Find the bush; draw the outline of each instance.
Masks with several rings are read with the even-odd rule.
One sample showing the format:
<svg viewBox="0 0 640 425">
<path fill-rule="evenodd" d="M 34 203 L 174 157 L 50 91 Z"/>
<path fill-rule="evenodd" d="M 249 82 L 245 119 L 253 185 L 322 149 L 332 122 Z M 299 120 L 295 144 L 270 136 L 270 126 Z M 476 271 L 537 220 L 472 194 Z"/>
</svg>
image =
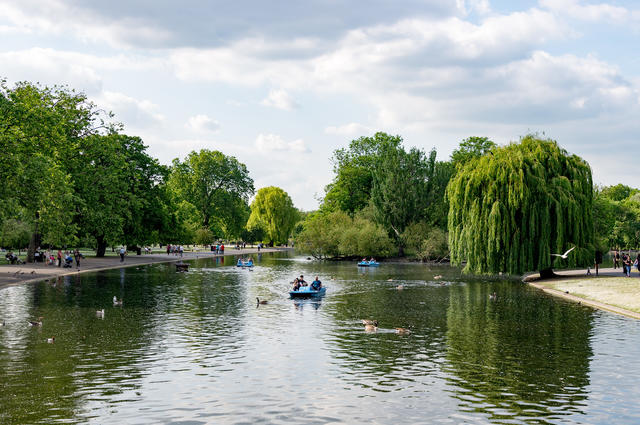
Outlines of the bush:
<svg viewBox="0 0 640 425">
<path fill-rule="evenodd" d="M 448 243 L 448 238 L 446 232 L 438 228 L 432 228 L 429 232 L 426 239 L 422 242 L 420 251 L 417 256 L 423 261 L 432 260 L 439 260 L 447 256 L 449 252 Z"/>
</svg>

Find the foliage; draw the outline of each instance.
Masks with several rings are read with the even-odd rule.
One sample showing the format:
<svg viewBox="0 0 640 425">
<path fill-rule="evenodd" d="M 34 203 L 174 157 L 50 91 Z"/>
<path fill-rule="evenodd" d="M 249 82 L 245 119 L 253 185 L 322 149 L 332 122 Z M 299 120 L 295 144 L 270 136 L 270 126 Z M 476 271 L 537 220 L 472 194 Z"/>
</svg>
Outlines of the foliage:
<svg viewBox="0 0 640 425">
<path fill-rule="evenodd" d="M 613 201 L 622 201 L 631 197 L 631 196 L 639 191 L 623 184 L 618 184 L 616 185 L 602 188 L 600 195 Z"/>
<path fill-rule="evenodd" d="M 372 202 L 374 207 L 376 220 L 392 232 L 398 244 L 399 254 L 403 256 L 403 244 L 401 235 L 407 226 L 424 218 L 426 206 L 430 203 L 431 181 L 435 167 L 436 151 L 432 150 L 428 157 L 420 149 L 412 148 L 408 153 L 402 148 L 396 148 L 387 151 L 382 157 L 373 174 Z"/>
<path fill-rule="evenodd" d="M 264 229 L 271 244 L 275 243 L 280 244 L 287 243 L 295 224 L 298 219 L 298 212 L 295 208 L 291 199 L 285 191 L 278 187 L 271 186 L 260 189 L 251 205 L 251 213 L 247 225 L 249 229 L 258 227 Z"/>
<path fill-rule="evenodd" d="M 454 150 L 451 156 L 451 162 L 455 168 L 459 168 L 463 167 L 467 163 L 472 160 L 482 156 L 496 147 L 495 143 L 486 137 L 471 136 L 461 142 L 458 149 Z"/>
<path fill-rule="evenodd" d="M 337 211 L 330 213 L 317 213 L 311 216 L 304 223 L 304 230 L 297 236 L 296 245 L 301 252 L 309 253 L 316 258 L 328 258 L 360 256 L 372 256 L 383 257 L 395 254 L 393 244 L 385 229 L 379 225 L 363 217 L 359 216 L 352 218 L 346 213 L 341 211 Z"/>
<path fill-rule="evenodd" d="M 194 242 L 199 245 L 205 245 L 210 244 L 214 241 L 214 237 L 213 233 L 210 229 L 204 228 L 200 228 L 195 231 L 195 233 Z"/>
<path fill-rule="evenodd" d="M 399 136 L 391 136 L 382 132 L 378 132 L 372 137 L 361 137 L 351 141 L 348 149 L 340 149 L 335 151 L 332 160 L 336 176 L 331 184 L 327 186 L 322 209 L 328 211 L 340 210 L 353 214 L 366 206 L 369 202 L 373 185 L 373 172 L 383 154 L 389 150 L 394 150 L 401 145 L 403 139 Z"/>
<path fill-rule="evenodd" d="M 448 222 L 452 263 L 458 265 L 467 260 L 465 271 L 475 273 L 489 273 L 506 272 L 512 274 L 520 274 L 528 270 L 548 270 L 552 266 L 551 253 L 561 253 L 574 246 L 575 250 L 567 261 L 567 265 L 589 264 L 593 261 L 592 184 L 591 169 L 584 160 L 563 150 L 553 140 L 541 140 L 533 136 L 526 136 L 520 142 L 494 149 L 488 154 L 470 161 L 462 167 L 448 185 L 447 194 L 450 204 Z"/>
<path fill-rule="evenodd" d="M 418 252 L 417 257 L 424 261 L 429 260 L 440 260 L 446 257 L 449 253 L 448 242 L 448 237 L 446 232 L 439 228 L 435 227 L 435 228 L 430 229 L 428 233 L 422 242 L 419 253 Z"/>
<path fill-rule="evenodd" d="M 31 225 L 22 221 L 15 219 L 7 219 L 2 225 L 0 237 L 0 246 L 6 248 L 23 249 L 28 245 L 31 235 Z"/>
<path fill-rule="evenodd" d="M 638 190 L 619 184 L 615 186 L 596 188 L 595 193 L 593 207 L 594 235 L 598 249 L 605 252 L 612 248 L 640 248 L 640 194 Z"/>
<path fill-rule="evenodd" d="M 245 208 L 247 200 L 254 192 L 253 181 L 249 176 L 246 166 L 233 157 L 224 155 L 222 152 L 203 149 L 199 152 L 192 151 L 184 161 L 174 159 L 168 183 L 172 194 L 176 202 L 185 201 L 196 207 L 199 214 L 201 227 L 219 227 L 226 233 L 239 233 L 246 222 Z M 239 213 L 244 220 L 238 220 Z"/>
</svg>

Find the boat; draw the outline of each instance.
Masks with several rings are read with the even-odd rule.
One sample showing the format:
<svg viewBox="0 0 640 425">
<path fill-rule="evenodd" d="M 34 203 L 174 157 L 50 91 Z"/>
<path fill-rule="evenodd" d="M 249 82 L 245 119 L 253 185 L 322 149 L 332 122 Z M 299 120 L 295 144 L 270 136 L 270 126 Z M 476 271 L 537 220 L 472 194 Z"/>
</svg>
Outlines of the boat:
<svg viewBox="0 0 640 425">
<path fill-rule="evenodd" d="M 326 291 L 326 287 L 322 286 L 319 290 L 315 290 L 308 286 L 302 286 L 296 291 L 290 291 L 289 294 L 291 298 L 317 297 L 324 295 Z"/>
<path fill-rule="evenodd" d="M 375 261 L 361 261 L 357 263 L 358 267 L 377 267 L 380 265 L 379 262 Z"/>
<path fill-rule="evenodd" d="M 244 267 L 242 268 L 249 267 L 253 267 L 254 265 L 252 260 L 246 261 L 244 261 L 238 260 L 237 267 Z"/>
</svg>

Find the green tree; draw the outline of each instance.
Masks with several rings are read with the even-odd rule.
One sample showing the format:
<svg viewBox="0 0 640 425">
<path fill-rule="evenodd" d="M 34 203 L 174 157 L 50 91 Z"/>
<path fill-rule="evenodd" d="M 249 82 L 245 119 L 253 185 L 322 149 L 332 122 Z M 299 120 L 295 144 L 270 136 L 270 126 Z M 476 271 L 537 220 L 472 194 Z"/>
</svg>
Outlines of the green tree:
<svg viewBox="0 0 640 425">
<path fill-rule="evenodd" d="M 451 157 L 451 163 L 457 168 L 464 166 L 467 162 L 480 157 L 487 153 L 492 149 L 496 147 L 495 143 L 486 137 L 482 137 L 472 136 L 465 139 L 460 143 L 459 148 L 453 151 Z"/>
<path fill-rule="evenodd" d="M 555 141 L 538 139 L 534 136 L 525 136 L 520 142 L 494 149 L 488 154 L 470 161 L 461 168 L 448 185 L 447 194 L 450 204 L 448 223 L 452 264 L 458 265 L 467 260 L 465 271 L 475 273 L 498 273 L 521 274 L 525 271 L 538 270 L 544 275 L 551 274 L 552 258 L 550 253 L 561 253 L 572 247 L 577 247 L 567 261 L 567 265 L 591 264 L 593 260 L 593 232 L 592 213 L 593 187 L 590 167 L 584 160 L 561 149 Z"/>
<path fill-rule="evenodd" d="M 264 229 L 271 245 L 274 243 L 279 244 L 286 243 L 298 218 L 298 212 L 294 206 L 292 200 L 286 192 L 278 187 L 271 186 L 259 189 L 255 198 L 251 205 L 251 213 L 247 225 L 249 229 L 256 227 Z"/>
<path fill-rule="evenodd" d="M 393 149 L 388 149 L 380 159 L 378 166 L 374 169 L 372 197 L 376 220 L 392 232 L 397 242 L 398 253 L 401 257 L 404 253 L 404 242 L 401 236 L 407 226 L 425 218 L 426 207 L 430 204 L 431 180 L 434 173 L 436 158 L 436 151 L 432 150 L 427 158 L 422 150 L 413 148 L 407 153 L 401 146 Z"/>
<path fill-rule="evenodd" d="M 242 213 L 248 199 L 254 192 L 253 181 L 249 176 L 246 166 L 233 157 L 225 155 L 218 151 L 212 151 L 204 149 L 199 152 L 192 151 L 184 161 L 174 159 L 168 184 L 175 198 L 186 201 L 197 208 L 201 222 L 199 227 L 220 227 L 227 231 L 240 231 L 244 224 L 237 226 L 237 213 Z"/>
<path fill-rule="evenodd" d="M 19 249 L 19 250 L 23 249 L 28 245 L 31 235 L 32 230 L 30 225 L 14 218 L 4 221 L 2 228 L 2 232 L 0 235 L 0 246 L 7 248 Z"/>
<path fill-rule="evenodd" d="M 340 211 L 336 211 L 329 213 L 317 213 L 309 215 L 308 219 L 304 222 L 304 228 L 299 234 L 296 240 L 296 247 L 302 252 L 311 254 L 315 258 L 319 259 L 336 257 L 340 256 L 341 252 L 339 247 L 342 236 L 351 225 L 352 220 L 346 212 Z"/>
<path fill-rule="evenodd" d="M 370 201 L 373 184 L 373 173 L 383 153 L 398 148 L 402 143 L 402 138 L 398 136 L 392 136 L 382 132 L 378 132 L 372 137 L 361 137 L 350 142 L 349 148 L 340 149 L 335 151 L 332 159 L 335 176 L 333 182 L 327 186 L 322 208 L 329 211 L 339 210 L 347 212 L 352 215 L 366 206 Z"/>
</svg>

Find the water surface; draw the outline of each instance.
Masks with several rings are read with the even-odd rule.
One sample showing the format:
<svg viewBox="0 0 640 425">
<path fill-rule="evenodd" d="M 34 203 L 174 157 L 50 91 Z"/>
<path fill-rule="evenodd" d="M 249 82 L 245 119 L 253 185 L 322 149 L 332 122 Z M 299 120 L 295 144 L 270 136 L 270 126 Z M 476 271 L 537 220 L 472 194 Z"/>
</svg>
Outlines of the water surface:
<svg viewBox="0 0 640 425">
<path fill-rule="evenodd" d="M 0 330 L 0 423 L 191 424 L 282 424 L 551 423 L 640 424 L 640 391 L 637 384 L 640 377 L 640 322 L 551 298 L 518 282 L 473 280 L 448 267 L 431 268 L 421 264 L 383 264 L 380 268 L 358 269 L 353 263 L 318 263 L 285 254 L 264 255 L 252 271 L 235 267 L 235 258 L 195 260 L 188 273 L 176 273 L 172 264 L 160 264 L 86 274 L 0 289 L 0 319 L 8 324 Z M 322 300 L 289 300 L 289 281 L 301 273 L 309 282 L 317 273 L 329 290 Z M 366 318 L 379 320 L 379 331 L 366 334 L 360 320 Z M 43 327 L 29 327 L 28 320 L 43 316 Z M 395 327 L 411 328 L 412 335 L 396 335 Z M 113 295 L 124 300 L 123 307 L 112 306 Z M 268 305 L 256 305 L 256 297 L 268 300 Z M 53 345 L 46 342 L 50 336 L 57 338 Z M 104 308 L 104 319 L 94 312 Z M 495 290 L 497 302 L 488 298 Z"/>
</svg>

